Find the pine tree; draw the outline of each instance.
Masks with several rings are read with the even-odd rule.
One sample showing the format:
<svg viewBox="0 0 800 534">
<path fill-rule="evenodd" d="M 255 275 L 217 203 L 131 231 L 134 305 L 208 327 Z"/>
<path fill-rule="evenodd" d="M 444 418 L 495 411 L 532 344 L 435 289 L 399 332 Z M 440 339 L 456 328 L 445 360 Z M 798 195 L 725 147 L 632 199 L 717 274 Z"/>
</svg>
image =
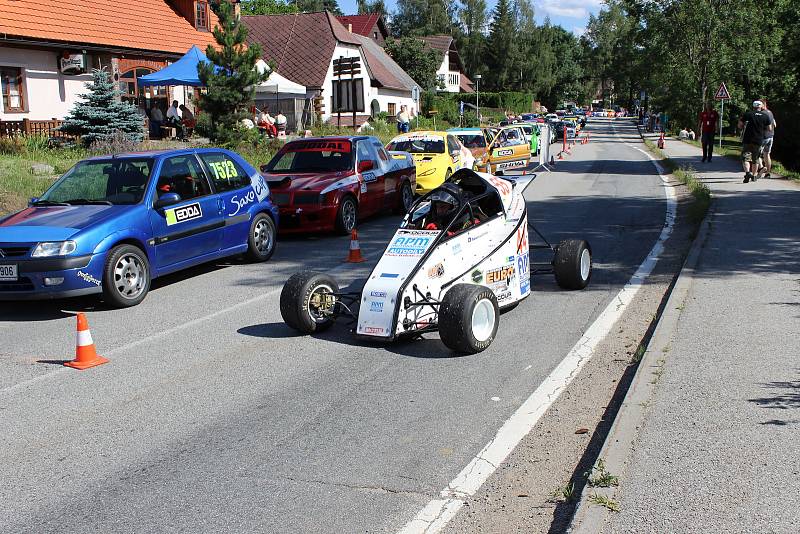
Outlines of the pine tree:
<svg viewBox="0 0 800 534">
<path fill-rule="evenodd" d="M 462 0 L 462 6 L 459 11 L 459 17 L 462 27 L 463 35 L 458 44 L 458 48 L 463 58 L 469 76 L 486 71 L 482 59 L 486 39 L 484 33 L 487 21 L 487 5 L 486 0 Z"/>
<path fill-rule="evenodd" d="M 509 65 L 509 59 L 514 56 L 514 40 L 516 31 L 513 14 L 508 0 L 498 0 L 494 11 L 487 43 L 487 65 L 494 65 L 493 76 L 489 77 L 490 88 L 501 91 L 508 89 L 512 75 Z"/>
<path fill-rule="evenodd" d="M 144 135 L 143 118 L 138 112 L 136 107 L 119 99 L 119 93 L 109 78 L 108 73 L 104 70 L 94 69 L 92 75 L 94 79 L 86 84 L 89 93 L 79 95 L 85 102 L 77 102 L 59 129 L 67 134 L 80 136 L 83 143 L 88 146 L 97 141 L 110 140 L 118 131 L 131 141 L 141 141 Z"/>
<path fill-rule="evenodd" d="M 216 143 L 234 145 L 244 138 L 244 133 L 240 127 L 240 121 L 247 116 L 247 111 L 254 101 L 255 86 L 268 79 L 268 73 L 260 73 L 254 67 L 261 55 L 261 48 L 256 44 L 246 45 L 247 29 L 233 13 L 233 7 L 227 2 L 222 2 L 219 11 L 219 24 L 212 32 L 219 48 L 209 45 L 206 51 L 210 63 L 199 63 L 198 68 L 199 77 L 208 90 L 201 102 L 201 109 L 209 115 L 211 124 L 209 136 Z"/>
</svg>

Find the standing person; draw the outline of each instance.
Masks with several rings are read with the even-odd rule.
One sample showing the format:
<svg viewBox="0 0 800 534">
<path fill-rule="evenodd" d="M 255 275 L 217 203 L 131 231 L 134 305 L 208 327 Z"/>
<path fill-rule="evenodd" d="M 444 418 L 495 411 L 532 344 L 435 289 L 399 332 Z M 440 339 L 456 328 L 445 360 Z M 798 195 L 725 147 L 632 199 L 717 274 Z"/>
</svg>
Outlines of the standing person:
<svg viewBox="0 0 800 534">
<path fill-rule="evenodd" d="M 152 138 L 159 139 L 161 138 L 161 127 L 164 121 L 164 117 L 163 113 L 157 105 L 154 105 L 151 110 L 150 115 L 150 122 L 152 134 Z"/>
<path fill-rule="evenodd" d="M 398 133 L 407 133 L 410 129 L 410 117 L 406 105 L 401 105 L 400 110 L 397 115 L 397 123 Z"/>
<path fill-rule="evenodd" d="M 704 110 L 698 115 L 699 126 L 698 128 L 701 133 L 701 142 L 703 154 L 701 162 L 711 162 L 715 135 L 719 118 L 718 114 L 711 104 L 707 103 Z"/>
<path fill-rule="evenodd" d="M 762 156 L 765 173 L 764 178 L 770 178 L 771 168 L 772 164 L 771 157 L 771 153 L 774 137 L 774 130 L 777 125 L 772 112 L 768 109 L 768 105 L 766 99 L 762 99 L 764 113 L 769 117 L 772 127 L 772 129 L 766 132 L 764 140 L 762 144 Z"/>
<path fill-rule="evenodd" d="M 759 100 L 752 102 L 753 110 L 745 113 L 740 119 L 738 123 L 738 128 L 744 128 L 742 140 L 742 156 L 743 168 L 745 172 L 743 183 L 747 183 L 751 181 L 756 181 L 760 172 L 758 169 L 758 161 L 761 156 L 762 144 L 765 138 L 765 134 L 773 129 L 772 122 L 769 117 L 763 110 L 763 103 Z"/>
</svg>

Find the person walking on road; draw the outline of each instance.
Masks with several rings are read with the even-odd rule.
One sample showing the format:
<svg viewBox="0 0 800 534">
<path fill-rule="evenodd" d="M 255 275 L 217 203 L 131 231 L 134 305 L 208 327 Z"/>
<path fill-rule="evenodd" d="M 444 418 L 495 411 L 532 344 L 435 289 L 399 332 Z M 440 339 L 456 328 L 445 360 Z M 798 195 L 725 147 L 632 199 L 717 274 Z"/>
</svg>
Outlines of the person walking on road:
<svg viewBox="0 0 800 534">
<path fill-rule="evenodd" d="M 771 168 L 772 164 L 771 157 L 771 152 L 774 136 L 774 130 L 777 126 L 772 112 L 768 109 L 768 105 L 766 99 L 762 99 L 764 113 L 769 117 L 772 127 L 772 129 L 765 133 L 765 137 L 762 146 L 762 153 L 763 167 L 765 172 L 764 175 L 765 178 L 770 178 Z"/>
<path fill-rule="evenodd" d="M 756 181 L 761 171 L 758 168 L 758 161 L 761 157 L 762 148 L 766 133 L 773 130 L 772 122 L 769 117 L 763 110 L 763 103 L 759 100 L 755 100 L 752 105 L 754 109 L 745 113 L 740 119 L 738 123 L 739 128 L 744 128 L 742 140 L 742 160 L 745 173 L 743 183 L 747 183 L 751 181 Z"/>
<path fill-rule="evenodd" d="M 699 124 L 698 128 L 701 133 L 701 142 L 703 154 L 701 162 L 711 162 L 715 134 L 717 130 L 719 117 L 717 111 L 711 105 L 707 103 L 704 110 L 698 116 Z"/>
</svg>

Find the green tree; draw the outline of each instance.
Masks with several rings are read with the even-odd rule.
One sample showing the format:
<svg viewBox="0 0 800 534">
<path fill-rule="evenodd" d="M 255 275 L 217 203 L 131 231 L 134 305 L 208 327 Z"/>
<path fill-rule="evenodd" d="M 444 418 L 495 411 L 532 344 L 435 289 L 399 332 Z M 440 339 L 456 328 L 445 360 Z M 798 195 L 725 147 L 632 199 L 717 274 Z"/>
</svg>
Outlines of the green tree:
<svg viewBox="0 0 800 534">
<path fill-rule="evenodd" d="M 97 141 L 108 140 L 118 133 L 122 134 L 131 141 L 141 141 L 144 135 L 143 124 L 143 118 L 138 112 L 136 107 L 119 99 L 119 92 L 105 70 L 95 69 L 92 73 L 92 81 L 85 84 L 89 92 L 78 96 L 86 101 L 76 103 L 59 129 L 67 134 L 81 136 L 81 141 L 87 146 Z"/>
<path fill-rule="evenodd" d="M 298 11 L 296 6 L 292 3 L 282 0 L 242 0 L 240 4 L 242 15 L 265 15 L 278 14 L 295 13 Z"/>
<path fill-rule="evenodd" d="M 498 0 L 494 10 L 487 43 L 486 64 L 493 66 L 487 81 L 487 88 L 502 91 L 507 89 L 512 78 L 512 69 L 509 60 L 515 53 L 514 45 L 515 41 L 515 27 L 514 16 L 508 0 Z"/>
<path fill-rule="evenodd" d="M 211 124 L 209 134 L 212 141 L 232 146 L 242 139 L 244 134 L 240 126 L 240 120 L 247 116 L 247 110 L 254 100 L 255 86 L 268 78 L 268 73 L 260 73 L 254 67 L 261 55 L 261 48 L 256 44 L 246 45 L 247 30 L 234 15 L 232 6 L 225 1 L 219 8 L 219 24 L 214 28 L 213 33 L 218 48 L 209 45 L 205 51 L 210 63 L 199 63 L 198 68 L 199 77 L 208 90 L 201 103 L 202 110 L 209 115 Z"/>
<path fill-rule="evenodd" d="M 438 79 L 436 74 L 441 62 L 438 52 L 432 50 L 420 39 L 413 37 L 404 37 L 399 39 L 389 39 L 386 43 L 385 49 L 389 56 L 417 83 L 425 90 L 434 90 L 441 87 L 441 83 Z"/>
<path fill-rule="evenodd" d="M 457 40 L 457 46 L 462 56 L 469 77 L 477 73 L 485 73 L 485 65 L 483 61 L 486 40 L 485 33 L 487 22 L 487 5 L 486 0 L 462 0 L 461 6 L 458 10 L 458 19 L 461 27 L 460 36 Z"/>
<path fill-rule="evenodd" d="M 392 27 L 396 37 L 415 35 L 422 36 L 440 34 L 452 35 L 454 27 L 453 21 L 455 13 L 455 3 L 447 0 L 398 0 L 397 4 L 398 10 L 392 20 Z"/>
<path fill-rule="evenodd" d="M 385 16 L 389 13 L 384 1 L 382 0 L 377 0 L 373 1 L 367 0 L 357 0 L 357 14 L 365 14 L 378 13 Z"/>
<path fill-rule="evenodd" d="M 344 15 L 338 4 L 337 0 L 293 0 L 296 7 L 300 12 L 312 12 L 329 11 L 335 15 Z"/>
</svg>

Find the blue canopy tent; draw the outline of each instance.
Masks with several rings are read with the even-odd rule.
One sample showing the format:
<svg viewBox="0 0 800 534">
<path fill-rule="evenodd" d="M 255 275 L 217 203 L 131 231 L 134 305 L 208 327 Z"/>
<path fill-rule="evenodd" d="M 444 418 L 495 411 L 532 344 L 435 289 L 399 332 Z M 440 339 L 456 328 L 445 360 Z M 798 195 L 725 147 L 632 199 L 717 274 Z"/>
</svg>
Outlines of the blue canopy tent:
<svg viewBox="0 0 800 534">
<path fill-rule="evenodd" d="M 203 85 L 198 76 L 198 63 L 209 61 L 203 52 L 196 46 L 192 46 L 192 48 L 181 58 L 172 64 L 158 71 L 138 78 L 138 86 L 192 86 L 197 87 Z"/>
</svg>

